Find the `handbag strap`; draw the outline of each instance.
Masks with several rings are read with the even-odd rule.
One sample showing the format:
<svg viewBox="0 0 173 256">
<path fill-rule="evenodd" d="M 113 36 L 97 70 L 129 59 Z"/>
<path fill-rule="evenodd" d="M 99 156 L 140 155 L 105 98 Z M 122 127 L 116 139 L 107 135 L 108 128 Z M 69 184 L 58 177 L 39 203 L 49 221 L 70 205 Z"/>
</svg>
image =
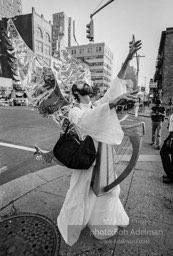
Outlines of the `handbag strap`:
<svg viewBox="0 0 173 256">
<path fill-rule="evenodd" d="M 66 128 L 64 134 L 67 134 L 70 124 L 70 122 L 69 120 Z M 90 107 L 92 110 L 93 106 L 92 103 Z M 80 108 L 79 104 L 78 106 L 77 104 L 76 107 Z"/>
<path fill-rule="evenodd" d="M 66 128 L 64 134 L 67 134 L 70 124 L 70 122 L 69 120 Z"/>
</svg>

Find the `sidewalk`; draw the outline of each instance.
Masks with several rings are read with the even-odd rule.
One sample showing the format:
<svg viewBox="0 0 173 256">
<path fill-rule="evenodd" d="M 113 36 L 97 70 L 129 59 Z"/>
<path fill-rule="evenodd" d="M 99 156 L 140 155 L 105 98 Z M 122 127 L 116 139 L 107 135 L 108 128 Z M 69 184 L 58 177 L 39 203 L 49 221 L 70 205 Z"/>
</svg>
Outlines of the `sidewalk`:
<svg viewBox="0 0 173 256">
<path fill-rule="evenodd" d="M 107 240 L 98 240 L 91 235 L 89 229 L 86 227 L 81 234 L 80 238 L 76 244 L 71 247 L 65 244 L 63 238 L 61 242 L 60 256 L 76 256 L 82 255 L 95 256 L 99 255 L 106 256 L 112 255 L 121 256 L 173 256 L 173 245 L 172 241 L 173 233 L 173 203 L 172 199 L 173 189 L 172 185 L 163 184 L 161 178 L 163 171 L 159 154 L 151 155 L 141 155 L 135 168 L 127 178 L 120 184 L 121 190 L 120 198 L 130 219 L 130 223 L 128 227 L 120 230 L 118 234 Z M 69 186 L 71 171 L 64 167 L 58 166 L 54 166 L 24 176 L 0 186 L 0 220 L 11 214 L 19 212 L 26 212 L 42 214 L 52 220 L 55 224 Z"/>
<path fill-rule="evenodd" d="M 151 107 L 146 106 L 142 109 L 144 110 L 139 110 L 138 113 L 139 117 L 140 116 L 150 117 L 151 109 Z M 128 111 L 127 109 L 127 113 L 135 115 L 134 114 L 134 109 L 130 110 Z"/>
<path fill-rule="evenodd" d="M 147 163 L 146 159 L 146 155 L 140 157 L 135 169 L 121 184 L 121 200 L 130 218 L 130 225 L 126 228 L 121 230 L 119 234 L 107 240 L 102 241 L 94 238 L 90 233 L 88 228 L 84 229 L 78 242 L 72 247 L 66 245 L 62 239 L 61 246 L 60 255 L 112 255 L 113 251 L 115 256 L 135 255 L 172 256 L 173 248 L 172 240 L 173 234 L 172 196 L 173 192 L 173 186 L 162 184 L 161 177 L 163 173 L 159 155 L 152 155 Z M 69 183 L 71 173 L 68 169 L 57 166 L 53 166 L 22 177 L 5 184 L 0 187 L 0 215 L 2 219 L 6 216 L 10 214 L 12 210 L 18 212 L 27 212 L 43 214 L 49 218 L 55 223 L 60 210 L 62 206 Z"/>
</svg>

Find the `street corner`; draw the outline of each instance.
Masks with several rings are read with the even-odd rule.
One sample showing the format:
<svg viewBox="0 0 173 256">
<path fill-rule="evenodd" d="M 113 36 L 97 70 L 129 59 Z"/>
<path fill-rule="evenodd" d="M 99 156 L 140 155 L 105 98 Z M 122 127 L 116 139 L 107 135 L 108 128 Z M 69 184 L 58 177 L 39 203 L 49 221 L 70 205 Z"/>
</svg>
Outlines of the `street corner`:
<svg viewBox="0 0 173 256">
<path fill-rule="evenodd" d="M 52 181 L 61 177 L 71 175 L 72 173 L 72 171 L 64 166 L 59 165 L 56 165 L 46 168 L 40 170 L 35 173 L 37 176 L 48 182 Z"/>
<path fill-rule="evenodd" d="M 25 175 L 17 179 L 11 181 L 0 186 L 0 209 L 1 209 L 7 206 L 7 205 L 28 193 L 37 187 L 38 187 L 48 182 L 38 176 L 34 173 L 29 173 L 31 174 Z"/>
<path fill-rule="evenodd" d="M 70 174 L 66 174 L 66 175 L 59 177 L 37 188 L 36 187 L 35 191 L 45 192 L 43 193 L 51 194 L 57 196 L 61 196 L 59 197 L 65 198 L 68 188 L 69 190 L 70 184 L 70 179 L 71 175 Z"/>
<path fill-rule="evenodd" d="M 34 190 L 17 200 L 14 203 L 15 208 L 18 209 L 19 212 L 24 212 L 40 214 L 45 216 L 52 220 L 56 225 L 57 221 L 57 217 L 62 207 L 62 205 L 64 201 L 64 197 L 54 195 L 54 194 L 44 192 L 34 189 Z"/>
</svg>

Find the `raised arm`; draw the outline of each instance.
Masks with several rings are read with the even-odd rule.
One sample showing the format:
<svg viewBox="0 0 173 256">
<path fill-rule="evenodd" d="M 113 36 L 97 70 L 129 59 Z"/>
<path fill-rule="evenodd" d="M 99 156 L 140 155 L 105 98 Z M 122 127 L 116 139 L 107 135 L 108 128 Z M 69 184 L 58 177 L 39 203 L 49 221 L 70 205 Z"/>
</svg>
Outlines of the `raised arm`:
<svg viewBox="0 0 173 256">
<path fill-rule="evenodd" d="M 125 78 L 127 67 L 130 62 L 132 59 L 135 53 L 140 49 L 142 44 L 141 41 L 142 40 L 139 40 L 135 42 L 130 49 L 128 54 L 119 72 L 117 76 L 119 77 L 117 78 L 123 79 Z"/>
<path fill-rule="evenodd" d="M 109 102 L 112 100 L 114 101 L 115 98 L 118 97 L 124 93 L 125 93 L 126 90 L 124 89 L 123 84 L 121 80 L 121 79 L 123 80 L 124 79 L 127 67 L 130 61 L 133 57 L 134 54 L 141 48 L 141 44 L 142 44 L 140 40 L 136 42 L 135 42 L 132 47 L 131 47 L 127 57 L 121 68 L 121 69 L 118 74 L 116 78 L 114 79 L 113 80 L 110 87 L 103 97 L 95 102 L 97 106 L 98 105 L 108 102 Z"/>
<path fill-rule="evenodd" d="M 125 93 L 121 95 L 113 100 L 111 100 L 109 101 L 109 105 L 110 109 L 117 107 L 119 105 L 125 105 L 128 101 L 137 102 L 138 98 L 137 97 L 137 91 L 136 91 L 132 93 Z"/>
</svg>

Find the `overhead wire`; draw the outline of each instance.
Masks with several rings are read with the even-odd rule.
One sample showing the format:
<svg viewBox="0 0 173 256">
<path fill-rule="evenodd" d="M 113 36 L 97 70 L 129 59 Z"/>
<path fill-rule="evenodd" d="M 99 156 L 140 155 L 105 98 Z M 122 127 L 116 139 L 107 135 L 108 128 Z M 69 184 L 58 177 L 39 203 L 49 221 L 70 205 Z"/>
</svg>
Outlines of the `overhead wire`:
<svg viewBox="0 0 173 256">
<path fill-rule="evenodd" d="M 91 14 L 92 14 L 98 9 L 96 8 L 100 8 L 99 7 L 102 3 L 104 0 L 102 0 L 98 5 L 92 12 Z"/>
</svg>

